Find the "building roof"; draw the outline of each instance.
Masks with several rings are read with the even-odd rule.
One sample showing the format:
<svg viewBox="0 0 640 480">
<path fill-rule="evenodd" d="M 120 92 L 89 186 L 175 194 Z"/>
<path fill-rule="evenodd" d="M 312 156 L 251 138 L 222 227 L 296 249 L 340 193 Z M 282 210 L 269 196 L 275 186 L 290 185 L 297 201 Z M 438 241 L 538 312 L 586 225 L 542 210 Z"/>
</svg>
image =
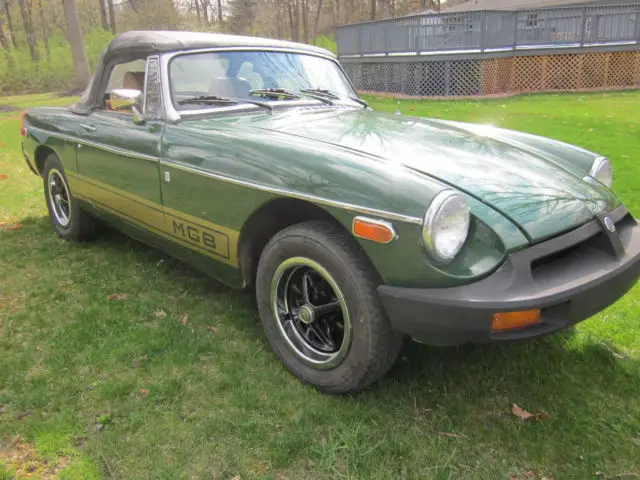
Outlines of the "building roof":
<svg viewBox="0 0 640 480">
<path fill-rule="evenodd" d="M 525 9 L 546 8 L 561 7 L 574 5 L 603 4 L 615 4 L 634 3 L 635 0 L 621 0 L 617 1 L 593 0 L 469 0 L 469 1 L 443 9 L 442 13 L 447 13 L 478 10 L 516 10 Z"/>
<path fill-rule="evenodd" d="M 149 54 L 203 48 L 235 47 L 264 48 L 276 48 L 303 50 L 312 53 L 335 57 L 333 53 L 321 48 L 305 44 L 262 38 L 211 33 L 176 31 L 130 31 L 119 35 L 112 41 L 106 52 L 107 56 L 137 52 L 144 52 Z"/>
</svg>

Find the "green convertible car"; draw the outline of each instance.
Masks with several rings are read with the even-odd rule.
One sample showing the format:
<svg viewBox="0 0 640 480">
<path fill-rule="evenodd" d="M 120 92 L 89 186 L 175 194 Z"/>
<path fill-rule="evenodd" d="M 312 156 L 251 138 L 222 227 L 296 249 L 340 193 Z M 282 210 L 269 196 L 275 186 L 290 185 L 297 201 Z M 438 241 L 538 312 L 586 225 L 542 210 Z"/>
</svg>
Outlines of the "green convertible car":
<svg viewBox="0 0 640 480">
<path fill-rule="evenodd" d="M 93 238 L 102 222 L 180 258 L 231 286 L 255 288 L 260 317 L 272 349 L 294 375 L 328 393 L 358 391 L 383 375 L 395 361 L 405 335 L 434 346 L 531 338 L 568 327 L 597 313 L 630 290 L 640 276 L 640 226 L 612 191 L 612 169 L 607 158 L 561 142 L 489 126 L 377 113 L 359 98 L 333 53 L 312 46 L 258 38 L 182 32 L 128 32 L 117 37 L 105 51 L 95 76 L 78 103 L 68 108 L 36 108 L 26 112 L 21 129 L 24 155 L 31 170 L 43 178 L 44 192 L 54 230 L 62 238 L 79 241 Z"/>
</svg>

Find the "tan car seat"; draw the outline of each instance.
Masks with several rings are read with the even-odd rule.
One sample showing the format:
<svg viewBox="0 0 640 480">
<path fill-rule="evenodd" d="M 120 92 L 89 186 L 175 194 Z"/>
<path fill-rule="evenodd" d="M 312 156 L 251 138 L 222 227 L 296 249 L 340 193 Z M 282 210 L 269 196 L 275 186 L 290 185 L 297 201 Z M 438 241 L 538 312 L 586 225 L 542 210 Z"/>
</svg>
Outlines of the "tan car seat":
<svg viewBox="0 0 640 480">
<path fill-rule="evenodd" d="M 209 94 L 222 97 L 239 98 L 248 98 L 251 85 L 247 80 L 241 77 L 218 77 L 213 80 L 210 85 Z"/>
<path fill-rule="evenodd" d="M 125 73 L 123 80 L 123 88 L 127 89 L 131 89 L 143 91 L 144 87 L 144 80 L 145 72 L 132 72 L 130 71 Z"/>
</svg>

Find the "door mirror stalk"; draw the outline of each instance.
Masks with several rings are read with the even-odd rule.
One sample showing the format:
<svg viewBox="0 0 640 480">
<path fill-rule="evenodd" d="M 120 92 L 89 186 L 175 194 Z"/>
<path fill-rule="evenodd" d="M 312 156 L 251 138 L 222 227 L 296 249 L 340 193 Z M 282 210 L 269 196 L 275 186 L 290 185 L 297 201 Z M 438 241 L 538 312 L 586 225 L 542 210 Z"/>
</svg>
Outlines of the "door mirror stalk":
<svg viewBox="0 0 640 480">
<path fill-rule="evenodd" d="M 143 125 L 147 122 L 144 116 L 140 111 L 137 106 L 132 106 L 133 118 L 133 123 L 137 125 Z"/>
</svg>

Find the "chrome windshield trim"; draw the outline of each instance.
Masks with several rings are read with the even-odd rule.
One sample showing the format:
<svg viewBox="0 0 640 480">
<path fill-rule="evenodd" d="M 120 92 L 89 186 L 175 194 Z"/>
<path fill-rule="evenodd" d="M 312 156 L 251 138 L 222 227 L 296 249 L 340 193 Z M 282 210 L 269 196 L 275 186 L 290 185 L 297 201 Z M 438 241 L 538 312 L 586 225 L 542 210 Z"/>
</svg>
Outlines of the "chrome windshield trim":
<svg viewBox="0 0 640 480">
<path fill-rule="evenodd" d="M 115 147 L 96 142 L 89 141 L 76 136 L 50 131 L 29 125 L 27 128 L 29 130 L 38 132 L 42 134 L 62 139 L 71 142 L 88 146 L 119 155 L 153 162 L 158 162 L 159 158 L 157 157 Z"/>
<path fill-rule="evenodd" d="M 263 111 L 268 114 L 269 112 L 265 109 L 257 105 L 248 103 L 240 103 L 227 106 L 211 107 L 192 110 L 182 110 L 175 112 L 180 116 L 189 116 L 201 114 L 205 114 L 247 112 Z M 278 110 L 280 108 L 306 106 L 322 106 L 326 107 L 330 106 L 313 99 L 298 99 L 296 100 L 287 100 L 270 102 L 274 110 Z"/>
<path fill-rule="evenodd" d="M 169 167 L 222 181 L 288 197 L 309 201 L 328 206 L 356 212 L 375 217 L 418 225 L 422 225 L 422 218 L 376 209 L 324 198 L 309 194 L 286 189 L 279 187 L 263 185 L 252 182 L 231 177 L 221 174 L 215 173 L 184 165 L 164 159 L 160 159 L 160 165 Z"/>
<path fill-rule="evenodd" d="M 161 54 L 160 61 L 161 88 L 164 101 L 165 114 L 167 121 L 174 122 L 180 120 L 183 115 L 203 114 L 208 113 L 244 111 L 245 108 L 239 109 L 236 107 L 251 107 L 245 109 L 249 111 L 262 108 L 261 107 L 252 105 L 244 105 L 244 104 L 206 109 L 183 111 L 178 111 L 174 108 L 171 92 L 169 78 L 169 64 L 171 60 L 177 56 L 211 52 L 240 51 L 259 51 L 293 53 L 317 57 L 325 59 L 334 63 L 343 74 L 348 84 L 352 89 L 355 97 L 357 93 L 354 86 L 336 57 L 331 55 L 325 55 L 319 52 L 311 52 L 303 49 L 299 49 L 283 47 L 255 47 L 247 46 L 245 47 L 220 47 L 184 50 Z M 280 105 L 287 106 L 296 106 L 295 102 L 299 102 L 299 100 L 290 100 L 286 101 L 273 101 L 275 109 Z M 311 102 L 323 104 L 323 102 L 309 98 L 300 100 L 306 104 Z"/>
</svg>

